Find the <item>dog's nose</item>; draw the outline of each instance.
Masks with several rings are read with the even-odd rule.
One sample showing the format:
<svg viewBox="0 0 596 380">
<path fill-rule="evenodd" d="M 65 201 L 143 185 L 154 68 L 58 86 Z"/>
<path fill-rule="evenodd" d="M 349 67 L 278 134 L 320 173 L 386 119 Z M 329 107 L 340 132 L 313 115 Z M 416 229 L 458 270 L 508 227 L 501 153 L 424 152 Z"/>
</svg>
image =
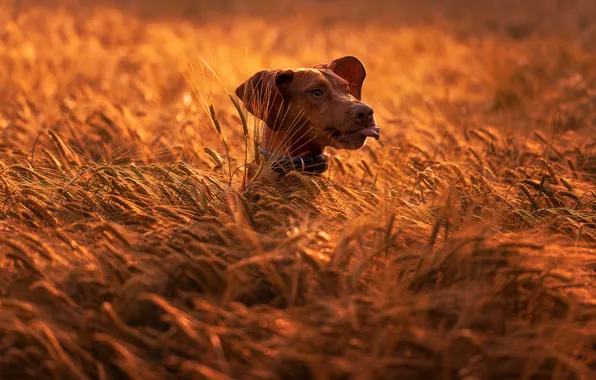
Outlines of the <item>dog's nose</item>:
<svg viewBox="0 0 596 380">
<path fill-rule="evenodd" d="M 351 116 L 359 123 L 363 125 L 368 126 L 373 120 L 373 114 L 374 112 L 372 108 L 365 104 L 361 104 L 353 107 L 350 111 Z"/>
</svg>

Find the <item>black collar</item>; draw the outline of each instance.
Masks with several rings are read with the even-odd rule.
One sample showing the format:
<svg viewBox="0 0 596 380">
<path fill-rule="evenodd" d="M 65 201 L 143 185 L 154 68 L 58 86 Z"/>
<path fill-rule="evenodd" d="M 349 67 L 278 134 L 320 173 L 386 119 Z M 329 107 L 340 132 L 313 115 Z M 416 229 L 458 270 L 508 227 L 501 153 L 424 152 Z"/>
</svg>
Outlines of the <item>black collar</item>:
<svg viewBox="0 0 596 380">
<path fill-rule="evenodd" d="M 328 166 L 327 155 L 323 154 L 315 156 L 296 157 L 280 156 L 278 154 L 267 151 L 262 148 L 259 148 L 260 154 L 266 159 L 274 158 L 275 160 L 272 164 L 272 169 L 279 173 L 286 173 L 292 170 L 307 174 L 321 174 L 327 172 Z"/>
</svg>

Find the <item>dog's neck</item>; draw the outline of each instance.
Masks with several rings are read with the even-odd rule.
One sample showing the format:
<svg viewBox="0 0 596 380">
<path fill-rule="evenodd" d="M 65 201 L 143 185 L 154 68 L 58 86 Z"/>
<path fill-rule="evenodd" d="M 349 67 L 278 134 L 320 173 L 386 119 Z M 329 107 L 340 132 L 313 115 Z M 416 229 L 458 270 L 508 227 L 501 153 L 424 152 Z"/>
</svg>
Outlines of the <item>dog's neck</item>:
<svg viewBox="0 0 596 380">
<path fill-rule="evenodd" d="M 265 150 L 269 152 L 285 156 L 294 157 L 310 157 L 323 155 L 325 151 L 325 148 L 313 142 L 310 136 L 300 131 L 298 131 L 293 135 L 288 136 L 288 133 L 284 131 L 274 131 L 266 127 L 264 127 L 262 134 L 261 147 Z"/>
<path fill-rule="evenodd" d="M 296 171 L 310 175 L 319 175 L 327 171 L 328 167 L 328 159 L 324 152 L 324 148 L 312 142 L 310 138 L 305 134 L 299 131 L 293 136 L 288 136 L 286 132 L 282 131 L 276 132 L 269 129 L 263 130 L 260 152 L 261 156 L 267 161 L 271 162 L 273 170 L 280 173 L 286 173 L 290 171 Z"/>
</svg>

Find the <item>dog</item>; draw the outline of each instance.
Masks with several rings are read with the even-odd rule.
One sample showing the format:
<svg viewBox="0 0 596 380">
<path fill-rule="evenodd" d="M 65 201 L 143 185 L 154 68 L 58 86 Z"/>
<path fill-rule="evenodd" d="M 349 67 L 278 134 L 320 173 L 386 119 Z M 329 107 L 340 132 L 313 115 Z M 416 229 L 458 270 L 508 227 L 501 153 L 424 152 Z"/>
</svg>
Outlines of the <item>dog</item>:
<svg viewBox="0 0 596 380">
<path fill-rule="evenodd" d="M 317 65 L 311 68 L 261 70 L 236 88 L 235 93 L 250 113 L 264 122 L 267 128 L 263 128 L 258 158 L 246 168 L 243 186 L 245 188 L 260 169 L 262 159 L 270 163 L 272 169 L 280 175 L 284 175 L 293 170 L 306 174 L 319 175 L 327 171 L 328 165 L 325 148 L 356 150 L 363 147 L 368 137 L 380 139 L 380 130 L 375 120 L 373 108 L 361 101 L 362 88 L 366 75 L 365 65 L 357 58 L 352 56 L 346 56 L 334 60 L 330 63 Z"/>
</svg>

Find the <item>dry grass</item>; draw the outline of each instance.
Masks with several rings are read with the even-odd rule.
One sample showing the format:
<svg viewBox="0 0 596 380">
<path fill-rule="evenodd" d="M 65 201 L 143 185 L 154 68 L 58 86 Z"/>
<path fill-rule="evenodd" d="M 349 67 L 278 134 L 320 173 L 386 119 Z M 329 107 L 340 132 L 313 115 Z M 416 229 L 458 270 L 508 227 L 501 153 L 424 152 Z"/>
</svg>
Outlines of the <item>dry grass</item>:
<svg viewBox="0 0 596 380">
<path fill-rule="evenodd" d="M 207 8 L 195 21 L 180 17 L 191 2 L 173 1 L 165 19 L 156 4 L 145 6 L 143 19 L 131 7 L 112 8 L 108 2 L 76 11 L 23 2 L 18 10 L 3 13 L 0 54 L 0 114 L 0 379 L 79 379 L 591 379 L 596 375 L 596 306 L 594 296 L 596 261 L 596 62 L 593 2 L 526 1 L 496 13 L 497 0 L 478 5 L 461 0 L 407 4 L 376 0 L 347 7 L 332 1 L 288 11 L 288 2 L 250 7 L 229 1 Z M 359 55 L 370 71 L 362 95 L 378 114 L 383 138 L 356 152 L 332 151 L 331 171 L 319 180 L 292 174 L 282 183 L 269 183 L 266 169 L 246 193 L 239 191 L 244 161 L 255 156 L 246 132 L 255 133 L 255 119 L 244 125 L 227 92 L 255 71 L 266 67 L 315 65 L 344 54 Z M 212 66 L 222 83 L 215 79 L 196 54 Z"/>
</svg>

